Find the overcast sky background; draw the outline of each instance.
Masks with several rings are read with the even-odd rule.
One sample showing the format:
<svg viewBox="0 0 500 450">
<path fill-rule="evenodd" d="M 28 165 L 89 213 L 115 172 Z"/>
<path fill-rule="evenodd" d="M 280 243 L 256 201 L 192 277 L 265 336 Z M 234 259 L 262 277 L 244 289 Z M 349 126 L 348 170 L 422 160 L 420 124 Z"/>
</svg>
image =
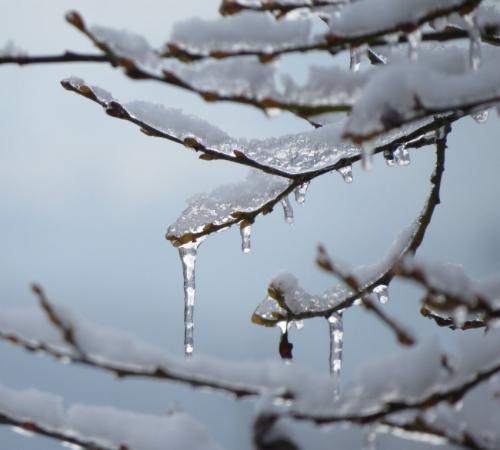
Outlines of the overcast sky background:
<svg viewBox="0 0 500 450">
<path fill-rule="evenodd" d="M 166 140 L 147 138 L 131 124 L 108 118 L 97 105 L 62 89 L 58 81 L 73 74 L 111 91 L 120 100 L 142 99 L 177 107 L 206 119 L 234 136 L 267 137 L 309 129 L 306 123 L 287 114 L 270 119 L 251 107 L 226 104 L 206 104 L 195 95 L 158 83 L 128 80 L 121 72 L 101 63 L 0 68 L 0 305 L 35 305 L 28 286 L 33 280 L 43 285 L 50 298 L 101 324 L 125 330 L 181 356 L 183 349 L 183 301 L 181 267 L 176 250 L 163 238 L 168 225 L 176 220 L 190 196 L 245 177 L 246 170 L 228 163 L 199 161 L 196 154 Z M 269 279 L 281 270 L 293 271 L 311 292 L 319 292 L 336 282 L 313 265 L 317 243 L 324 243 L 332 255 L 354 265 L 373 263 L 383 255 L 401 228 L 411 223 L 424 205 L 434 161 L 434 148 L 413 151 L 410 167 L 388 168 L 379 156 L 370 172 L 354 166 L 354 184 L 346 185 L 338 174 L 328 174 L 311 183 L 304 206 L 294 204 L 295 224 L 284 224 L 281 208 L 254 223 L 251 254 L 241 253 L 239 232 L 236 228 L 210 237 L 200 248 L 195 315 L 195 353 L 236 360 L 277 359 L 278 331 L 254 326 L 249 319 L 257 303 L 264 297 Z M 431 260 L 461 263 L 472 277 L 485 278 L 500 273 L 499 127 L 497 115 L 492 113 L 487 123 L 479 126 L 468 117 L 455 124 L 449 143 L 441 201 L 419 254 Z M 248 401 L 236 402 L 225 396 L 197 391 L 181 386 L 135 380 L 116 381 L 108 375 L 79 367 L 63 366 L 48 358 L 37 358 L 0 342 L 0 382 L 17 389 L 33 387 L 63 395 L 68 405 L 75 402 L 109 405 L 158 414 L 164 413 L 174 401 L 208 427 L 214 438 L 227 448 L 250 449 L 250 428 L 254 405 Z M 82 2 L 23 0 L 16 2 L 0 0 L 0 47 L 10 39 L 33 54 L 56 53 L 66 49 L 93 51 L 86 38 L 64 22 L 63 15 L 70 7 L 79 10 L 89 24 L 102 24 L 143 33 L 154 46 L 166 42 L 173 22 L 190 16 L 217 17 L 217 0 L 119 2 L 91 0 Z M 345 317 L 345 352 L 343 382 L 347 382 L 362 363 L 399 350 L 391 334 L 363 311 L 354 307 Z M 420 291 L 396 282 L 390 288 L 391 300 L 386 308 L 415 330 L 421 340 L 437 335 L 453 346 L 455 335 L 418 316 Z M 324 320 L 309 320 L 301 332 L 292 332 L 296 363 L 327 373 L 328 367 L 327 325 Z M 326 432 L 301 424 L 291 426 L 307 448 L 359 448 L 358 434 L 336 429 Z M 19 437 L 7 429 L 0 429 L 0 449 L 49 450 L 60 448 L 57 442 Z M 402 444 L 394 438 L 380 437 L 381 448 L 428 448 L 422 444 Z M 300 57 L 289 58 L 284 67 L 304 73 L 305 67 Z"/>
</svg>

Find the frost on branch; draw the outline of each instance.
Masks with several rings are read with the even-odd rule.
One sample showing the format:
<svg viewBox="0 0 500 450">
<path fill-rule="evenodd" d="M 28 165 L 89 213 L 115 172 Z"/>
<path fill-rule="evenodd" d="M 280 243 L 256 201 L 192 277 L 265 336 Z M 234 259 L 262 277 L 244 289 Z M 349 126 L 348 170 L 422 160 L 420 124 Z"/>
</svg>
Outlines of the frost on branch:
<svg viewBox="0 0 500 450">
<path fill-rule="evenodd" d="M 76 404 L 68 408 L 64 408 L 62 398 L 51 394 L 31 389 L 22 391 L 14 390 L 0 384 L 0 421 L 11 425 L 28 433 L 38 433 L 77 446 L 102 450 L 113 450 L 119 448 L 125 448 L 145 450 L 163 450 L 167 441 L 169 448 L 177 450 L 205 449 L 220 450 L 221 448 L 208 434 L 204 427 L 185 413 L 174 413 L 162 416 L 138 413 L 107 407 Z"/>
</svg>

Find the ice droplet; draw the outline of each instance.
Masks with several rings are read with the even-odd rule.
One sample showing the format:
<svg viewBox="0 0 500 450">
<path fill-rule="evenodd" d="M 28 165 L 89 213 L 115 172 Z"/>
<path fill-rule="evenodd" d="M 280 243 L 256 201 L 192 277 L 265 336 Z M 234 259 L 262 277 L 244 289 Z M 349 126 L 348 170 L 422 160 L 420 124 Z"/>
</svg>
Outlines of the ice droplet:
<svg viewBox="0 0 500 450">
<path fill-rule="evenodd" d="M 432 28 L 437 31 L 444 31 L 446 28 L 448 24 L 448 17 L 446 16 L 441 16 L 432 20 L 430 24 Z"/>
<path fill-rule="evenodd" d="M 281 200 L 281 204 L 283 208 L 285 222 L 288 224 L 292 224 L 294 221 L 294 215 L 292 206 L 288 196 L 286 196 Z"/>
<path fill-rule="evenodd" d="M 382 284 L 377 286 L 373 289 L 373 293 L 377 296 L 378 300 L 381 304 L 385 304 L 389 301 L 388 289 L 387 285 Z"/>
<path fill-rule="evenodd" d="M 251 250 L 251 227 L 250 223 L 240 227 L 241 240 L 242 240 L 241 246 L 243 253 L 249 253 Z"/>
<path fill-rule="evenodd" d="M 304 320 L 294 320 L 292 323 L 298 331 L 304 328 Z"/>
<path fill-rule="evenodd" d="M 363 430 L 363 439 L 362 450 L 377 450 L 376 439 L 377 435 L 375 426 L 365 426 Z"/>
<path fill-rule="evenodd" d="M 188 358 L 192 355 L 193 349 L 193 339 L 194 323 L 193 319 L 195 295 L 195 268 L 197 253 L 197 249 L 201 242 L 199 239 L 198 241 L 187 243 L 179 247 L 179 254 L 181 259 L 184 283 L 184 300 L 185 304 L 184 313 L 184 323 L 185 327 L 184 340 L 185 357 Z"/>
<path fill-rule="evenodd" d="M 482 110 L 472 113 L 471 116 L 477 123 L 482 124 L 486 122 L 489 116 L 489 110 L 487 109 L 483 109 L 485 110 Z"/>
<path fill-rule="evenodd" d="M 305 181 L 294 190 L 294 192 L 295 200 L 300 204 L 304 204 L 308 187 L 309 187 L 310 182 L 309 181 Z"/>
<path fill-rule="evenodd" d="M 346 183 L 352 183 L 353 181 L 353 176 L 352 167 L 351 165 L 347 165 L 338 169 L 338 171 L 341 175 L 343 179 Z"/>
<path fill-rule="evenodd" d="M 481 31 L 477 23 L 475 11 L 465 15 L 463 19 L 467 22 L 470 45 L 469 43 L 469 64 L 473 71 L 478 70 L 481 63 Z"/>
<path fill-rule="evenodd" d="M 386 162 L 387 166 L 392 167 L 396 165 L 395 157 L 394 156 L 394 152 L 390 150 L 385 150 L 383 153 L 384 158 Z"/>
<path fill-rule="evenodd" d="M 278 321 L 276 324 L 276 325 L 280 330 L 281 334 L 283 334 L 287 332 L 288 328 L 288 322 L 284 320 L 282 321 Z"/>
<path fill-rule="evenodd" d="M 411 62 L 417 61 L 418 57 L 418 52 L 422 36 L 421 28 L 418 28 L 413 31 L 407 34 L 408 46 L 408 56 Z"/>
<path fill-rule="evenodd" d="M 68 448 L 72 450 L 82 450 L 85 448 L 75 443 L 64 441 L 62 443 L 61 441 L 61 446 L 65 448 Z"/>
<path fill-rule="evenodd" d="M 331 376 L 334 384 L 334 392 L 335 396 L 338 396 L 340 391 L 340 376 L 342 364 L 343 338 L 343 313 L 339 311 L 333 313 L 328 317 L 330 340 L 329 367 Z"/>
<path fill-rule="evenodd" d="M 406 166 L 410 164 L 410 155 L 408 150 L 404 145 L 400 145 L 394 152 L 394 158 L 397 165 L 402 166 Z"/>
</svg>

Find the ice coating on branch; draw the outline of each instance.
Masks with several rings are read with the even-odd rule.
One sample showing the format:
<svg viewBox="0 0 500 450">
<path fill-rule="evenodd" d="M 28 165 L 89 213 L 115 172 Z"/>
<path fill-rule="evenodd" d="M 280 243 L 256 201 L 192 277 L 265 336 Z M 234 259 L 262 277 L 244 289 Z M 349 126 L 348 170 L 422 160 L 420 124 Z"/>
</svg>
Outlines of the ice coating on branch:
<svg viewBox="0 0 500 450">
<path fill-rule="evenodd" d="M 343 123 L 330 124 L 320 128 L 300 133 L 262 139 L 234 139 L 218 128 L 199 118 L 185 114 L 175 108 L 167 108 L 161 105 L 140 101 L 135 101 L 123 104 L 112 98 L 110 94 L 99 88 L 86 85 L 83 80 L 72 77 L 62 82 L 66 87 L 87 96 L 94 94 L 100 103 L 110 115 L 127 118 L 142 127 L 147 126 L 162 133 L 163 136 L 195 148 L 203 146 L 220 153 L 234 157 L 236 150 L 255 162 L 281 171 L 286 174 L 300 174 L 314 171 L 335 164 L 341 159 L 355 156 L 360 153 L 359 147 L 342 138 Z"/>
<path fill-rule="evenodd" d="M 270 14 L 247 11 L 235 16 L 206 20 L 198 18 L 189 19 L 175 24 L 170 39 L 170 43 L 189 52 L 206 55 L 212 52 L 273 51 L 294 47 L 307 45 L 312 41 L 311 28 L 311 20 L 304 18 L 296 18 L 292 20 L 286 17 L 278 21 Z"/>
<path fill-rule="evenodd" d="M 194 235 L 203 231 L 208 226 L 223 227 L 235 221 L 240 213 L 252 213 L 262 208 L 270 201 L 274 199 L 288 187 L 289 183 L 286 179 L 251 170 L 245 181 L 221 186 L 209 193 L 202 193 L 189 200 L 188 206 L 181 214 L 177 221 L 168 228 L 167 239 L 175 241 L 186 235 Z"/>
<path fill-rule="evenodd" d="M 200 449 L 221 450 L 220 446 L 210 437 L 204 427 L 185 413 L 176 413 L 160 416 L 132 412 L 109 407 L 76 404 L 64 410 L 62 398 L 45 392 L 34 390 L 14 390 L 0 384 L 0 413 L 22 422 L 34 423 L 49 431 L 57 432 L 87 442 L 92 442 L 110 448 L 126 447 L 147 450 L 159 450 L 164 448 L 166 441 L 172 450 L 183 450 Z"/>
<path fill-rule="evenodd" d="M 332 36 L 353 38 L 380 34 L 399 29 L 403 27 L 409 28 L 413 25 L 415 27 L 424 22 L 440 15 L 444 15 L 469 2 L 468 0 L 360 0 L 351 3 L 342 8 L 339 13 L 330 19 L 330 32 Z"/>
<path fill-rule="evenodd" d="M 287 317 L 291 320 L 296 316 L 318 315 L 339 307 L 346 301 L 354 302 L 357 294 L 343 284 L 339 284 L 319 294 L 310 294 L 301 287 L 297 278 L 291 273 L 285 272 L 278 275 L 271 280 L 268 294 L 265 298 L 257 307 L 253 314 L 252 319 L 255 323 L 271 327 L 276 321 L 276 317 Z M 356 278 L 361 290 L 370 292 L 381 284 L 380 280 L 384 278 L 397 260 L 407 251 L 417 229 L 418 225 L 414 224 L 401 231 L 398 237 L 393 243 L 387 254 L 378 262 L 372 265 L 355 268 L 350 271 Z"/>
<path fill-rule="evenodd" d="M 363 140 L 419 118 L 442 112 L 452 111 L 500 100 L 500 81 L 497 75 L 500 67 L 497 51 L 493 50 L 490 57 L 477 71 L 468 71 L 452 74 L 439 70 L 424 61 L 415 63 L 403 62 L 388 65 L 375 72 L 366 85 L 353 108 L 345 128 L 345 134 L 356 140 Z"/>
</svg>

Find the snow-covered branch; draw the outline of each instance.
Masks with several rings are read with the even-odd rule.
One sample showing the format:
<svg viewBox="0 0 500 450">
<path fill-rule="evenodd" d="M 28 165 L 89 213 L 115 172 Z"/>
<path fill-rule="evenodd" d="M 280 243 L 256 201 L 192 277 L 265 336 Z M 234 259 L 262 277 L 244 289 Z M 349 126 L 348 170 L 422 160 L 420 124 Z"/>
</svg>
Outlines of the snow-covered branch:
<svg viewBox="0 0 500 450">
<path fill-rule="evenodd" d="M 431 189 L 423 210 L 414 224 L 402 231 L 385 257 L 379 262 L 371 266 L 361 267 L 352 271 L 352 275 L 356 277 L 357 289 L 347 288 L 342 285 L 335 286 L 319 295 L 312 295 L 304 291 L 298 284 L 298 280 L 291 274 L 286 274 L 275 278 L 270 285 L 271 295 L 267 295 L 265 299 L 258 305 L 251 319 L 258 324 L 269 326 L 275 326 L 277 322 L 299 320 L 314 317 L 329 317 L 332 313 L 343 310 L 353 305 L 360 297 L 375 293 L 382 288 L 386 288 L 393 277 L 393 268 L 405 255 L 414 254 L 420 245 L 432 218 L 434 211 L 440 200 L 439 195 L 445 160 L 446 138 L 439 137 L 436 144 L 436 166 L 431 178 Z M 331 263 L 320 254 L 318 260 L 319 266 L 330 271 Z"/>
<path fill-rule="evenodd" d="M 92 406 L 76 404 L 66 409 L 63 404 L 63 399 L 55 395 L 33 389 L 22 391 L 14 390 L 0 384 L 0 425 L 9 425 L 20 433 L 30 435 L 36 434 L 60 441 L 68 446 L 72 445 L 91 450 L 162 450 L 168 441 L 168 449 L 177 450 L 209 450 L 221 450 L 220 446 L 209 436 L 205 428 L 187 414 L 175 412 L 161 416 L 131 412 L 110 407 Z"/>
</svg>

